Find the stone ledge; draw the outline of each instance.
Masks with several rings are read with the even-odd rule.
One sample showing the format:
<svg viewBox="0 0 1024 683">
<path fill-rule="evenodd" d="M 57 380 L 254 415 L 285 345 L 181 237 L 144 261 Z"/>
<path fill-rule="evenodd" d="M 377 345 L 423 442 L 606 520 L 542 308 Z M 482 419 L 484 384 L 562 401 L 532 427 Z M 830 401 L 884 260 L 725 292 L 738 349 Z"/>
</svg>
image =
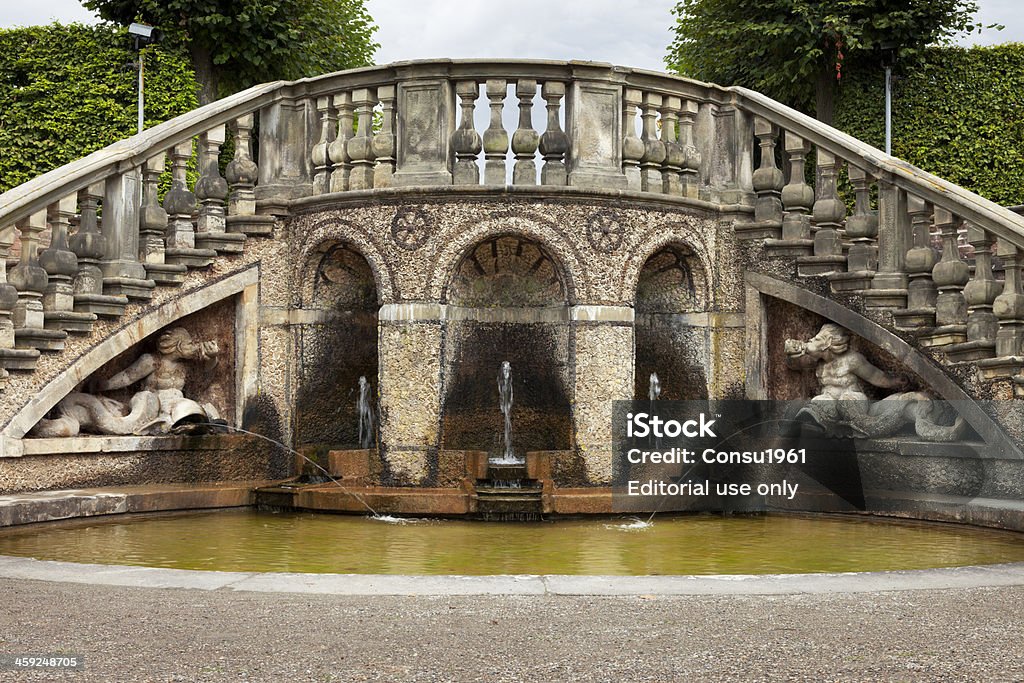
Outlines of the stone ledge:
<svg viewBox="0 0 1024 683">
<path fill-rule="evenodd" d="M 193 509 L 201 509 L 248 506 L 252 504 L 252 491 L 271 482 L 264 481 L 239 481 L 235 482 L 211 482 L 197 485 L 183 484 L 168 484 L 106 488 L 75 489 L 15 494 L 0 496 L 0 528 L 18 525 L 101 515 Z"/>
<path fill-rule="evenodd" d="M 141 451 L 148 452 L 194 450 L 220 450 L 234 448 L 243 443 L 248 443 L 250 439 L 244 435 L 221 435 L 187 436 L 171 435 L 173 436 L 84 436 L 49 438 L 27 438 L 20 440 L 21 447 L 18 453 L 7 454 L 6 449 L 0 457 L 91 454 L 98 453 L 118 453 L 135 454 Z"/>
</svg>

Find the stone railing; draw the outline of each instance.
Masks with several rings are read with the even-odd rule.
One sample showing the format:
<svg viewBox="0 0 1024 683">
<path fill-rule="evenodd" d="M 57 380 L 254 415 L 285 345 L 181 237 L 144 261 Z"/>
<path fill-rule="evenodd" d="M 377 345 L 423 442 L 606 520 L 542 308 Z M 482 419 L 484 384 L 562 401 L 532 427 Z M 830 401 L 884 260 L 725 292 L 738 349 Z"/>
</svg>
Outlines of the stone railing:
<svg viewBox="0 0 1024 683">
<path fill-rule="evenodd" d="M 219 254 L 240 250 L 246 235 L 268 234 L 275 216 L 286 213 L 290 202 L 304 197 L 418 187 L 524 187 L 637 193 L 718 209 L 735 219 L 738 238 L 763 240 L 768 252 L 795 259 L 798 274 L 828 276 L 835 290 L 861 292 L 868 305 L 891 310 L 895 326 L 918 332 L 921 345 L 942 347 L 952 360 L 976 360 L 988 377 L 1016 375 L 1024 362 L 1024 218 L 757 94 L 655 73 L 589 62 L 437 60 L 359 69 L 294 82 L 260 85 L 162 124 L 0 195 L 0 366 L 27 369 L 41 350 L 59 350 L 67 333 L 88 332 L 95 316 L 118 316 L 130 299 L 146 300 L 156 286 L 178 284 L 189 267 L 203 267 Z M 844 165 L 858 198 L 850 217 L 836 187 Z M 228 134 L 233 136 L 234 157 L 222 178 L 217 160 Z M 155 188 L 164 169 L 170 169 L 173 183 L 160 205 Z M 806 182 L 805 164 L 813 148 L 818 169 L 815 189 Z M 960 254 L 963 238 L 973 246 L 976 266 L 972 272 Z M 200 174 L 193 188 L 188 186 L 186 168 L 193 157 Z M 1004 282 L 993 277 L 993 254 L 1002 259 Z M 17 239 L 17 264 L 5 274 L 5 264 Z M 489 114 L 486 125 L 477 125 L 477 111 Z M 250 137 L 258 125 L 258 154 Z M 785 153 L 786 164 L 776 163 L 776 151 Z M 877 184 L 878 210 L 870 199 Z"/>
</svg>

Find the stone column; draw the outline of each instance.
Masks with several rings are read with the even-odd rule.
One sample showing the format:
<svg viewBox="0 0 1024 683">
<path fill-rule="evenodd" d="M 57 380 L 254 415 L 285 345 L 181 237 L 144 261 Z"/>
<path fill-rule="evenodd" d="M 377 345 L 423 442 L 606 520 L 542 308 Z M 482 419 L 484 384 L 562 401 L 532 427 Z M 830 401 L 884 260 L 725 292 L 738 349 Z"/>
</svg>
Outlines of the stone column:
<svg viewBox="0 0 1024 683">
<path fill-rule="evenodd" d="M 842 161 L 829 151 L 818 146 L 817 153 L 817 165 L 819 176 L 818 196 L 813 206 L 812 221 L 814 226 L 813 235 L 813 256 L 798 258 L 798 274 L 802 276 L 831 274 L 845 272 L 846 264 L 840 233 L 846 214 L 846 206 L 837 193 L 837 177 Z"/>
<path fill-rule="evenodd" d="M 311 159 L 308 151 L 313 145 L 310 132 L 316 121 L 314 103 L 303 100 L 280 100 L 261 109 L 259 116 L 259 176 L 255 193 L 263 212 L 275 213 L 283 211 L 285 201 L 308 196 L 312 193 L 312 178 Z"/>
<path fill-rule="evenodd" d="M 935 307 L 935 319 L 936 329 L 930 333 L 921 337 L 920 342 L 925 347 L 962 343 L 966 341 L 967 306 L 963 290 L 970 278 L 969 267 L 961 258 L 957 242 L 958 228 L 961 222 L 949 211 L 936 205 L 934 212 L 934 221 L 942 236 L 943 244 L 942 256 L 932 269 L 932 278 L 938 290 Z"/>
<path fill-rule="evenodd" d="M 38 247 L 41 233 L 46 229 L 46 210 L 32 214 L 18 223 L 20 235 L 21 250 L 19 262 L 10 272 L 8 278 L 10 283 L 17 289 L 18 297 L 12 312 L 12 320 L 14 325 L 16 345 L 21 348 L 34 348 L 43 351 L 59 351 L 63 349 L 66 335 L 63 331 L 45 329 L 45 323 L 42 300 L 48 281 L 47 273 L 38 263 Z"/>
<path fill-rule="evenodd" d="M 215 251 L 208 249 L 197 249 L 196 244 L 193 217 L 197 210 L 196 195 L 188 189 L 186 171 L 187 163 L 192 155 L 192 140 L 187 140 L 175 146 L 170 153 L 172 165 L 172 184 L 164 199 L 164 208 L 169 217 L 169 223 L 167 228 L 165 258 L 166 262 L 194 268 L 200 268 L 210 265 L 216 255 Z"/>
<path fill-rule="evenodd" d="M 644 154 L 644 143 L 636 134 L 636 113 L 639 106 L 642 102 L 642 95 L 639 90 L 624 89 L 622 100 L 622 117 L 623 139 L 622 145 L 623 169 L 628 189 L 635 191 L 640 191 L 642 187 L 642 178 L 640 168 L 640 162 Z"/>
<path fill-rule="evenodd" d="M 784 215 L 781 228 L 783 236 L 778 240 L 766 240 L 766 247 L 771 253 L 786 256 L 800 257 L 810 255 L 813 251 L 813 243 L 810 232 L 810 211 L 814 201 L 814 190 L 806 183 L 805 170 L 805 159 L 810 146 L 800 137 L 787 131 L 784 138 L 785 151 L 789 157 L 790 167 L 789 182 L 782 188 L 781 199 L 784 209 Z"/>
<path fill-rule="evenodd" d="M 582 459 L 588 480 L 593 483 L 608 484 L 612 474 L 612 402 L 616 400 L 632 400 L 634 392 L 634 310 L 627 306 L 578 305 L 570 309 L 573 338 L 573 416 L 575 432 L 575 445 Z"/>
<path fill-rule="evenodd" d="M 612 81 L 610 69 L 602 66 L 575 64 L 573 68 L 573 77 L 567 122 L 572 152 L 569 156 L 568 184 L 581 187 L 615 189 L 626 189 L 627 183 L 622 171 L 622 86 Z"/>
<path fill-rule="evenodd" d="M 227 180 L 221 176 L 219 162 L 220 150 L 226 139 L 226 126 L 222 124 L 201 134 L 199 140 L 199 164 L 200 176 L 195 183 L 195 194 L 199 204 L 199 209 L 195 242 L 197 248 L 201 250 L 213 250 L 219 253 L 239 254 L 244 250 L 245 234 L 226 233 L 225 204 L 230 192 Z"/>
<path fill-rule="evenodd" d="M 879 308 L 904 308 L 907 302 L 907 276 L 905 270 L 905 260 L 907 251 L 910 245 L 910 229 L 906 193 L 884 178 L 880 178 L 878 182 L 879 201 L 878 226 L 878 270 L 872 279 L 870 289 L 864 292 L 865 306 Z"/>
<path fill-rule="evenodd" d="M 381 456 L 393 481 L 400 485 L 418 485 L 428 476 L 430 460 L 437 457 L 440 438 L 442 321 L 440 304 L 408 303 L 382 305 L 379 314 L 379 386 L 381 410 L 380 421 Z"/>
<path fill-rule="evenodd" d="M 734 227 L 737 239 L 767 239 L 778 240 L 781 236 L 783 213 L 781 194 L 785 181 L 783 172 L 778 167 L 775 160 L 775 152 L 778 140 L 778 130 L 771 122 L 761 117 L 754 117 L 754 132 L 759 142 L 760 152 L 760 165 L 754 172 L 752 177 L 753 187 L 757 195 L 753 222 L 737 222 Z"/>
<path fill-rule="evenodd" d="M 477 81 L 461 81 L 456 84 L 456 92 L 461 102 L 461 118 L 459 126 L 452 134 L 451 145 L 456 157 L 453 173 L 453 183 L 457 185 L 478 185 L 480 181 L 479 167 L 476 161 L 482 149 L 482 142 L 481 137 L 475 129 L 474 117 L 475 101 L 479 94 Z"/>
<path fill-rule="evenodd" d="M 396 93 L 394 84 L 377 87 L 377 96 L 382 106 L 381 117 L 381 130 L 374 135 L 372 144 L 375 161 L 373 187 L 378 188 L 391 186 L 395 170 L 396 139 L 394 123 L 395 119 L 395 105 Z"/>
<path fill-rule="evenodd" d="M 161 153 L 147 160 L 143 168 L 143 198 L 140 219 L 140 259 L 146 269 L 147 276 L 161 286 L 176 286 L 184 282 L 187 269 L 186 265 L 167 264 L 165 258 L 165 236 L 168 225 L 168 214 L 158 201 L 158 189 L 159 179 L 165 168 L 165 154 Z"/>
<path fill-rule="evenodd" d="M 998 321 L 998 329 L 995 339 L 995 358 L 977 361 L 983 379 L 1004 378 L 1018 374 L 1024 367 L 1024 284 L 1022 284 L 1022 269 L 1024 269 L 1024 253 L 1016 246 L 1000 238 L 997 242 L 997 254 L 1004 262 L 1005 281 L 1003 291 L 993 302 L 993 311 Z"/>
<path fill-rule="evenodd" d="M 252 159 L 251 134 L 254 124 L 254 116 L 250 114 L 237 118 L 234 123 L 234 158 L 225 167 L 225 177 L 229 186 L 226 222 L 226 231 L 248 235 L 271 235 L 273 231 L 274 219 L 272 215 L 256 215 L 256 198 L 255 187 L 259 174 L 259 167 Z"/>
<path fill-rule="evenodd" d="M 333 167 L 330 177 L 330 192 L 342 192 L 348 190 L 351 170 L 351 164 L 346 149 L 348 141 L 353 135 L 354 110 L 351 93 L 346 91 L 333 95 L 333 102 L 337 114 L 337 132 L 327 148 L 328 155 Z"/>
<path fill-rule="evenodd" d="M 667 150 L 664 142 L 657 137 L 657 117 L 663 100 L 660 94 L 645 91 L 642 102 L 642 138 L 644 145 L 644 151 L 641 161 L 641 190 L 647 192 L 661 192 L 663 188 L 663 180 L 661 167 L 665 160 Z"/>
<path fill-rule="evenodd" d="M 878 214 L 871 210 L 870 187 L 873 179 L 862 169 L 851 164 L 848 168 L 848 174 L 856 195 L 854 212 L 846 221 L 846 235 L 852 241 L 847 260 L 847 273 L 833 275 L 831 286 L 834 291 L 862 291 L 870 287 L 872 278 L 877 267 L 878 251 L 875 238 L 878 232 Z"/>
<path fill-rule="evenodd" d="M 107 178 L 104 189 L 102 227 L 106 243 L 106 254 L 100 265 L 103 275 L 103 290 L 106 295 L 125 296 L 132 300 L 147 301 L 152 297 L 156 282 L 147 278 L 144 266 L 139 261 L 139 219 L 142 191 L 139 169 L 132 170 Z"/>
<path fill-rule="evenodd" d="M 358 125 L 356 133 L 347 143 L 347 153 L 352 163 L 352 168 L 349 179 L 349 189 L 354 190 L 370 189 L 373 185 L 373 178 L 374 156 L 372 146 L 372 119 L 373 109 L 377 102 L 375 92 L 369 89 L 364 88 L 353 91 L 353 100 L 356 110 Z"/>
<path fill-rule="evenodd" d="M 955 362 L 980 360 L 994 357 L 998 320 L 993 311 L 993 302 L 1002 291 L 1003 282 L 995 280 L 992 269 L 992 236 L 984 230 L 973 224 L 967 224 L 967 242 L 974 247 L 975 267 L 973 277 L 965 286 L 963 292 L 968 311 L 966 331 L 967 340 L 960 344 L 955 344 L 943 349 L 948 357 Z"/>
<path fill-rule="evenodd" d="M 682 192 L 683 196 L 696 199 L 700 194 L 700 171 L 702 156 L 694 141 L 694 125 L 699 109 L 698 103 L 691 100 L 684 100 L 679 115 L 680 137 L 680 144 L 684 151 L 685 159 L 681 172 L 682 180 Z"/>
<path fill-rule="evenodd" d="M 559 120 L 560 100 L 564 97 L 565 91 L 564 83 L 549 81 L 543 84 L 541 94 L 545 101 L 547 113 L 547 124 L 545 132 L 541 137 L 539 148 L 544 160 L 541 175 L 541 184 L 546 185 L 563 186 L 567 184 L 567 172 L 564 160 L 569 148 L 569 140 L 567 135 L 561 128 Z"/>
<path fill-rule="evenodd" d="M 485 159 L 484 172 L 484 185 L 506 185 L 505 171 L 506 157 L 509 145 L 509 137 L 502 124 L 502 113 L 507 93 L 505 80 L 497 79 L 487 79 L 486 84 L 486 90 L 490 111 L 490 120 L 488 128 L 483 132 L 483 146 Z"/>
<path fill-rule="evenodd" d="M 537 171 L 534 157 L 539 145 L 539 134 L 533 127 L 532 117 L 533 101 L 537 91 L 537 81 L 521 79 L 516 82 L 516 95 L 519 101 L 519 122 L 517 130 L 513 133 L 511 146 L 516 159 L 513 171 L 513 185 L 537 185 Z"/>
<path fill-rule="evenodd" d="M 448 185 L 452 183 L 452 151 L 450 145 L 451 134 L 454 129 L 454 99 L 445 66 L 412 65 L 398 68 L 399 76 L 397 104 L 398 117 L 397 164 L 393 182 L 394 186 Z"/>
<path fill-rule="evenodd" d="M 331 181 L 331 161 L 328 150 L 334 141 L 337 131 L 337 112 L 332 106 L 331 96 L 323 96 L 316 99 L 320 122 L 320 134 L 319 141 L 313 147 L 311 151 L 311 159 L 314 171 L 312 185 L 312 195 L 321 195 L 330 191 Z"/>
<path fill-rule="evenodd" d="M 98 204 L 103 195 L 104 184 L 100 182 L 80 191 L 79 196 L 80 217 L 78 231 L 70 238 L 70 248 L 77 255 L 78 271 L 74 281 L 74 307 L 76 311 L 94 313 L 101 317 L 117 318 L 123 315 L 129 300 L 125 296 L 103 294 L 103 278 L 99 263 L 106 252 L 106 237 L 99 231 L 97 216 Z"/>
<path fill-rule="evenodd" d="M 682 167 L 686 160 L 685 151 L 678 141 L 677 136 L 677 129 L 679 113 L 681 106 L 681 99 L 676 96 L 665 96 L 661 112 L 662 125 L 661 130 L 661 137 L 666 149 L 666 155 L 662 172 L 663 182 L 662 192 L 667 195 L 678 196 L 682 195 L 681 173 Z"/>
<path fill-rule="evenodd" d="M 906 252 L 905 261 L 909 281 L 907 289 L 907 308 L 893 311 L 894 324 L 900 329 L 918 329 L 935 327 L 935 318 L 936 288 L 931 276 L 931 272 L 937 260 L 935 253 L 930 245 L 930 231 L 932 211 L 931 205 L 924 200 L 913 195 L 909 195 L 907 201 L 908 212 L 910 216 L 913 239 L 913 246 Z"/>
<path fill-rule="evenodd" d="M 88 333 L 92 331 L 92 324 L 96 319 L 96 314 L 74 311 L 74 301 L 73 278 L 77 275 L 78 267 L 77 256 L 69 249 L 68 232 L 71 218 L 76 214 L 77 204 L 77 197 L 73 194 L 48 207 L 48 217 L 51 228 L 51 237 L 50 246 L 39 254 L 40 265 L 47 271 L 48 281 L 43 297 L 44 320 L 46 329 L 62 330 L 73 332 Z"/>
</svg>

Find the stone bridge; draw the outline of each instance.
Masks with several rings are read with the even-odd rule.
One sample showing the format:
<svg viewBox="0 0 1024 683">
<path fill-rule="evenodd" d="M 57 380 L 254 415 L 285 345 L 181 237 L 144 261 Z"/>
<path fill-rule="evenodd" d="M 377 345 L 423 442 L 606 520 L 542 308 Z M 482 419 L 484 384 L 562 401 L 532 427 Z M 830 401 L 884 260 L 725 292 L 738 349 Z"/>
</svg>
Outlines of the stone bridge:
<svg viewBox="0 0 1024 683">
<path fill-rule="evenodd" d="M 247 435 L 87 435 L 39 438 L 29 433 L 71 392 L 88 392 L 157 348 L 159 331 L 178 326 L 219 346 L 218 364 L 188 371 L 184 394 L 217 408 L 230 425 L 266 435 L 314 457 L 358 442 L 357 386 L 365 375 L 380 397 L 379 441 L 356 476 L 373 485 L 459 489 L 468 452 L 495 452 L 500 426 L 495 379 L 501 360 L 511 361 L 516 384 L 516 444 L 525 451 L 550 453 L 548 477 L 566 491 L 602 487 L 611 476 L 611 400 L 646 397 L 649 373 L 659 373 L 665 399 L 810 398 L 815 378 L 786 367 L 782 339 L 811 337 L 826 320 L 847 328 L 871 362 L 956 405 L 978 447 L 967 453 L 905 439 L 877 445 L 878 458 L 898 457 L 905 489 L 947 467 L 1001 472 L 994 490 L 952 484 L 932 516 L 956 518 L 955 501 L 1020 498 L 1020 412 L 1014 399 L 1024 388 L 1023 218 L 752 91 L 593 62 L 435 60 L 367 68 L 253 87 L 108 147 L 0 195 L 0 349 L 0 492 L 13 492 L 117 484 L 283 478 L 296 473 L 290 456 Z M 974 517 L 1005 524 L 1006 504 Z M 519 111 L 514 131 L 502 115 Z"/>
</svg>

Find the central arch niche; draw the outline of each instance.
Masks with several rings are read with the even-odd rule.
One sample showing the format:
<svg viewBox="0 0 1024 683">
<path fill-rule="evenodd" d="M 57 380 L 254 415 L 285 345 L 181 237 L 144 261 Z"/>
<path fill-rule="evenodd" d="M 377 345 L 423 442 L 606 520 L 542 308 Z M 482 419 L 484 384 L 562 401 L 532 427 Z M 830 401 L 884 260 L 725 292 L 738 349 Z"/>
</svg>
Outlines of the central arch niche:
<svg viewBox="0 0 1024 683">
<path fill-rule="evenodd" d="M 528 451 L 569 449 L 572 431 L 567 388 L 569 384 L 569 318 L 567 286 L 562 267 L 539 242 L 523 237 L 509 235 L 490 238 L 471 247 L 463 256 L 450 279 L 445 296 L 448 305 L 444 341 L 444 394 L 442 408 L 442 449 L 486 451 L 495 456 L 501 452 L 503 424 L 498 404 L 497 378 L 502 361 L 511 362 L 514 398 L 512 416 L 514 452 L 521 457 Z"/>
<path fill-rule="evenodd" d="M 709 365 L 711 349 L 707 318 L 708 296 L 705 273 L 693 251 L 686 244 L 671 244 L 660 249 L 647 260 L 639 275 L 635 303 L 635 395 L 637 399 L 648 399 L 650 374 L 656 373 L 661 384 L 661 400 L 698 400 L 708 398 L 708 380 L 706 370 Z"/>
<path fill-rule="evenodd" d="M 297 351 L 298 377 L 295 411 L 295 440 L 297 445 L 323 445 L 335 447 L 352 447 L 358 444 L 358 415 L 357 408 L 359 377 L 364 376 L 370 381 L 376 397 L 378 370 L 378 294 L 372 269 L 364 257 L 348 244 L 330 241 L 322 245 L 310 256 L 303 285 L 303 304 L 297 324 L 293 326 Z"/>
</svg>

